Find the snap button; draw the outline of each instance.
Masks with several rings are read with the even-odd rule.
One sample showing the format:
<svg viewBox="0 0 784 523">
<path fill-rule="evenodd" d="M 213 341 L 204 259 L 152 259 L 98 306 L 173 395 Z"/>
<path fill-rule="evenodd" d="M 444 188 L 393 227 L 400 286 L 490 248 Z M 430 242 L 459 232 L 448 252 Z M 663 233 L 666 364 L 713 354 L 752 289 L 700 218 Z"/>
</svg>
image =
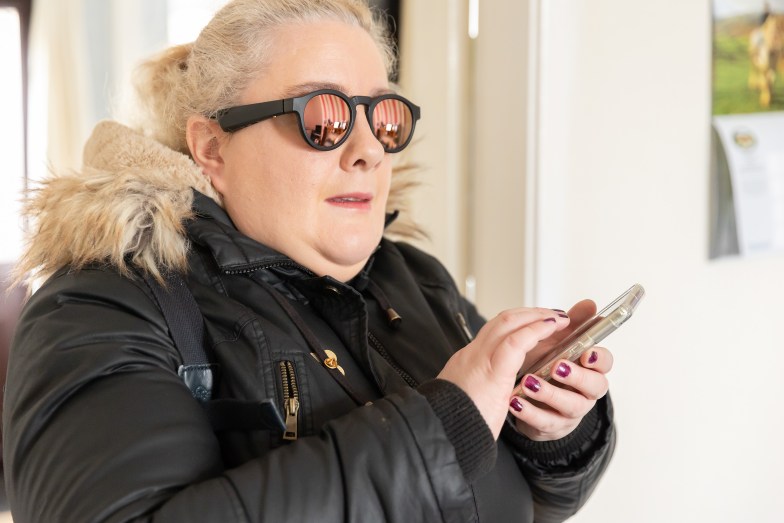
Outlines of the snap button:
<svg viewBox="0 0 784 523">
<path fill-rule="evenodd" d="M 325 290 L 332 292 L 338 295 L 342 294 L 341 293 L 341 291 L 337 288 L 331 285 L 327 285 L 326 287 L 325 285 Z"/>
</svg>

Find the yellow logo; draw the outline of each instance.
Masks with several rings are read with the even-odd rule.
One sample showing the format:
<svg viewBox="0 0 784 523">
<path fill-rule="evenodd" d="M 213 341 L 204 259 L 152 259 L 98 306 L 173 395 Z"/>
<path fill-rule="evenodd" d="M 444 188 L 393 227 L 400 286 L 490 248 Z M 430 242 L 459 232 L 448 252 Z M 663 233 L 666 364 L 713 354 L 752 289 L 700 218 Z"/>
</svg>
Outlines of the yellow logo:
<svg viewBox="0 0 784 523">
<path fill-rule="evenodd" d="M 736 144 L 740 147 L 744 149 L 748 149 L 756 145 L 756 140 L 754 136 L 750 131 L 744 130 L 739 130 L 734 133 L 733 138 Z"/>
</svg>

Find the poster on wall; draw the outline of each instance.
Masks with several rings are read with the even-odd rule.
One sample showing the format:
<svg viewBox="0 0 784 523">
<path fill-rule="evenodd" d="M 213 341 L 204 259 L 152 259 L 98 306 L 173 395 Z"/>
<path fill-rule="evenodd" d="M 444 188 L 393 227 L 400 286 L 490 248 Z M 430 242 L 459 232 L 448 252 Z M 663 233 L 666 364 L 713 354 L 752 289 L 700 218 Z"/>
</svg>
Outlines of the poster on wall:
<svg viewBox="0 0 784 523">
<path fill-rule="evenodd" d="M 712 159 L 710 257 L 743 256 L 775 252 L 784 253 L 784 0 L 713 0 L 713 67 L 712 120 L 713 128 Z"/>
</svg>

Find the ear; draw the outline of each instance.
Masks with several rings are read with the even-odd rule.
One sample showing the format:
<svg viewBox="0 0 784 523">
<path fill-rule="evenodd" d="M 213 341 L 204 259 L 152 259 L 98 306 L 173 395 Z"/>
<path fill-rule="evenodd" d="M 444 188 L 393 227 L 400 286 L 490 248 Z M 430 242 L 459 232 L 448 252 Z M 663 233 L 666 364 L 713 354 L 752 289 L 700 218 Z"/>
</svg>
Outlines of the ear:
<svg viewBox="0 0 784 523">
<path fill-rule="evenodd" d="M 225 163 L 221 153 L 222 142 L 225 138 L 225 134 L 220 128 L 219 124 L 213 120 L 200 115 L 196 115 L 189 118 L 186 125 L 186 141 L 192 156 L 195 162 L 210 180 L 217 191 L 222 194 L 223 178 Z"/>
</svg>

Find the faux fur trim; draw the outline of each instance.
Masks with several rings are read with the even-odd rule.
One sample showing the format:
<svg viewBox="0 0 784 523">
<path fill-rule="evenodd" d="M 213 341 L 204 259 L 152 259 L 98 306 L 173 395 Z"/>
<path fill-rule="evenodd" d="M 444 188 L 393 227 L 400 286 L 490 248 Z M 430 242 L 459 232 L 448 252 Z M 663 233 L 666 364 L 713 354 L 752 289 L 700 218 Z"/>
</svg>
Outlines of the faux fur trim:
<svg viewBox="0 0 784 523">
<path fill-rule="evenodd" d="M 197 166 L 190 158 L 116 122 L 104 121 L 97 125 L 85 147 L 82 171 L 51 175 L 30 192 L 23 210 L 30 227 L 26 250 L 17 268 L 17 278 L 46 278 L 64 266 L 78 269 L 88 264 L 103 263 L 113 265 L 123 273 L 129 273 L 129 263 L 159 278 L 161 268 L 184 270 L 189 245 L 184 232 L 184 222 L 192 216 L 192 187 L 220 202 L 220 197 Z"/>
</svg>

